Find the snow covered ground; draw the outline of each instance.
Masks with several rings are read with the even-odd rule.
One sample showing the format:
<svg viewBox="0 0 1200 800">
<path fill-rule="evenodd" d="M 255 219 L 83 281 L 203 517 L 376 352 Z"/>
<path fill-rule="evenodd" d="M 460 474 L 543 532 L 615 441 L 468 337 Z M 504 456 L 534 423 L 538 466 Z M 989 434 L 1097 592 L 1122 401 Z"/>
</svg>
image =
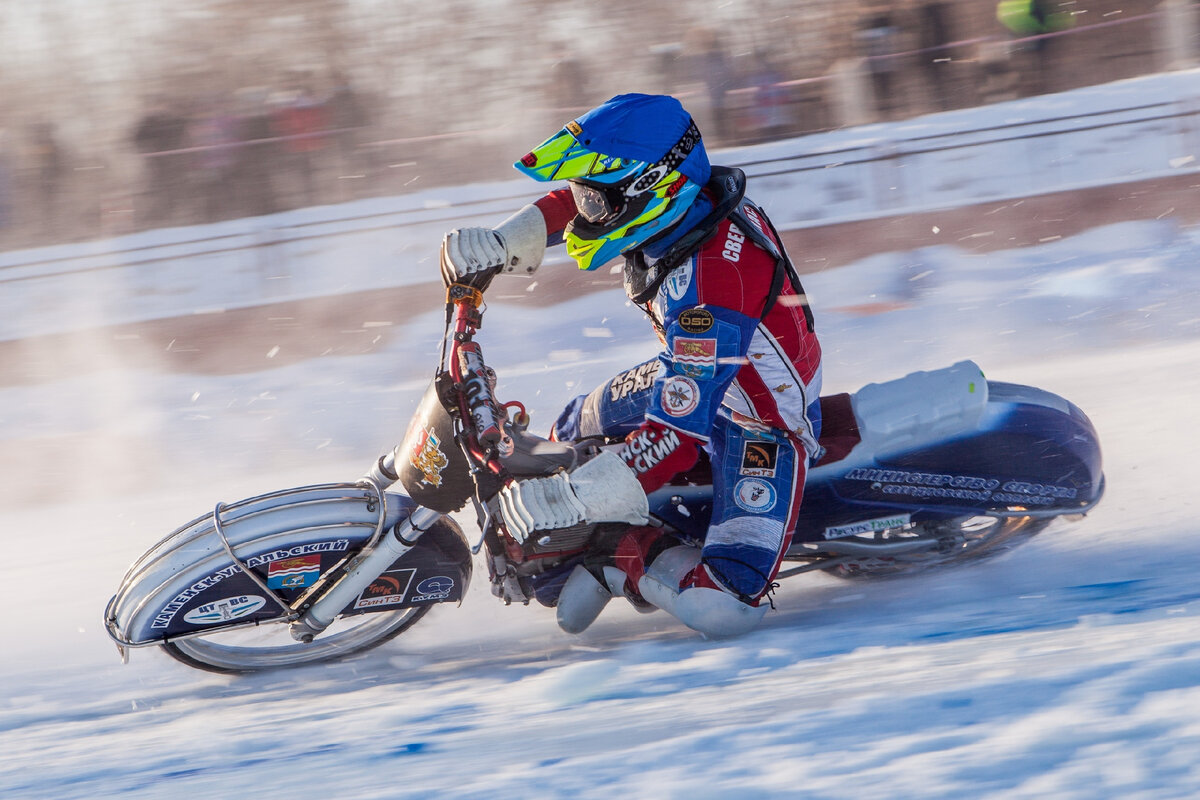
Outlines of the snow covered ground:
<svg viewBox="0 0 1200 800">
<path fill-rule="evenodd" d="M 362 412 L 394 404 L 397 419 L 414 403 L 427 370 L 426 351 L 407 359 L 379 355 L 228 378 L 100 373 L 86 385 L 0 391 L 7 420 L 15 401 L 64 411 L 82 391 L 117 385 L 157 415 L 170 451 L 186 454 L 191 485 L 167 482 L 155 493 L 10 509 L 1 515 L 10 568 L 4 586 L 6 645 L 0 667 L 0 796 L 8 798 L 144 798 L 253 791 L 345 797 L 645 796 L 650 797 L 957 797 L 1187 798 L 1200 793 L 1200 604 L 1195 405 L 1200 379 L 1193 265 L 1200 246 L 1180 231 L 1163 246 L 1164 224 L 1143 222 L 973 264 L 950 253 L 896 254 L 894 266 L 925 258 L 939 279 L 902 309 L 863 318 L 848 308 L 874 280 L 879 298 L 898 302 L 896 270 L 866 262 L 810 280 L 829 353 L 830 391 L 971 355 L 996 379 L 1034 383 L 1071 397 L 1092 415 L 1104 442 L 1110 493 L 1088 520 L 1055 528 L 1000 560 L 920 579 L 848 584 L 823 576 L 789 580 L 762 630 L 735 642 L 706 642 L 660 616 L 641 617 L 614 604 L 595 627 L 576 639 L 558 632 L 547 609 L 502 608 L 478 580 L 463 608 L 440 608 L 390 646 L 345 663 L 266 676 L 229 678 L 192 672 L 154 651 L 137 650 L 123 667 L 100 627 L 101 610 L 127 563 L 166 531 L 222 500 L 294 484 L 356 477 L 370 461 L 329 460 L 320 441 L 346 435 L 387 447 L 399 427 L 373 429 Z M 503 396 L 528 398 L 543 425 L 567 397 L 653 349 L 633 332 L 642 324 L 616 291 L 541 316 L 529 336 L 505 338 L 505 306 L 490 310 L 486 353 L 504 377 Z M 255 468 L 276 436 L 292 467 Z M 187 433 L 192 404 L 212 415 L 213 428 Z M 239 413 L 269 394 L 275 422 Z M 434 323 L 413 325 L 418 350 L 430 350 Z M 1175 298 L 1144 296 L 1133 284 L 1173 290 Z M 530 341 L 557 347 L 548 362 L 530 352 Z"/>
<path fill-rule="evenodd" d="M 301 483 L 353 479 L 399 436 L 433 366 L 440 312 L 418 316 L 379 354 L 314 360 L 237 376 L 168 375 L 124 366 L 50 384 L 0 389 L 0 443 L 50 431 L 79 438 L 80 481 L 61 486 L 62 501 L 11 505 L 0 513 L 8 570 L 0 589 L 5 614 L 0 676 L 0 798 L 330 797 L 995 798 L 1193 798 L 1200 795 L 1200 561 L 1196 410 L 1200 387 L 1200 232 L 1167 218 L 1105 227 L 1038 247 L 975 256 L 949 246 L 887 254 L 806 278 L 827 355 L 826 388 L 830 393 L 971 357 L 994 379 L 1035 384 L 1070 398 L 1092 416 L 1104 447 L 1109 494 L 1085 521 L 1057 524 L 1023 547 L 993 561 L 922 577 L 869 583 L 806 575 L 784 583 L 762 629 L 735 641 L 705 641 L 661 615 L 642 616 L 615 604 L 580 638 L 560 634 L 548 609 L 503 608 L 477 579 L 463 607 L 440 607 L 395 642 L 346 662 L 262 676 L 224 677 L 191 671 L 153 650 L 137 650 L 124 666 L 102 630 L 101 611 L 129 562 L 168 531 L 222 501 Z M 543 430 L 566 399 L 655 351 L 644 322 L 616 288 L 535 313 L 494 300 L 481 338 L 489 361 L 501 373 L 501 396 L 526 400 Z M 136 440 L 129 464 L 161 464 L 161 474 L 115 497 L 88 491 L 91 447 Z"/>
</svg>

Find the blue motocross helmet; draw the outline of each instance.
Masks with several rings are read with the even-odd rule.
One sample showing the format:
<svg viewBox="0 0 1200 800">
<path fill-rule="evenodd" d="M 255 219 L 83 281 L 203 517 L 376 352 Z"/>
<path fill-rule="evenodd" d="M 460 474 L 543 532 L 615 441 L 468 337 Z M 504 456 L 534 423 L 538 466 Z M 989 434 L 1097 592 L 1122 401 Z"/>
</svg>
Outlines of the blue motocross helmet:
<svg viewBox="0 0 1200 800">
<path fill-rule="evenodd" d="M 663 95 L 624 94 L 613 98 L 569 123 L 559 132 L 545 141 L 515 164 L 515 168 L 539 181 L 568 180 L 579 213 L 563 233 L 568 251 L 582 269 L 591 270 L 650 241 L 676 224 L 693 204 L 712 171 L 698 129 L 690 115 L 675 98 Z"/>
</svg>

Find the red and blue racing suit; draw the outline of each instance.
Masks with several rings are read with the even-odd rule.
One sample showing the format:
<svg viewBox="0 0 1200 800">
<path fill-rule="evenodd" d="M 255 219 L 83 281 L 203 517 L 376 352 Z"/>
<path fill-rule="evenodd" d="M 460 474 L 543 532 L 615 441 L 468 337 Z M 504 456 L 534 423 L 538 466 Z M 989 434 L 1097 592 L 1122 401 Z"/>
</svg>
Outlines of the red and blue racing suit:
<svg viewBox="0 0 1200 800">
<path fill-rule="evenodd" d="M 621 453 L 649 494 L 695 464 L 701 447 L 709 454 L 714 484 L 714 509 L 698 567 L 684 580 L 681 590 L 694 586 L 716 587 L 754 605 L 769 589 L 793 535 L 810 459 L 818 457 L 821 350 L 802 288 L 798 284 L 777 235 L 762 211 L 739 195 L 733 213 L 717 221 L 710 235 L 667 273 L 651 299 L 644 303 L 664 346 L 657 358 L 620 374 L 568 406 L 554 427 L 561 440 L 596 435 L 627 437 Z M 552 235 L 562 230 L 576 213 L 569 190 L 558 190 L 537 201 Z M 629 575 L 633 587 L 639 575 Z"/>
</svg>

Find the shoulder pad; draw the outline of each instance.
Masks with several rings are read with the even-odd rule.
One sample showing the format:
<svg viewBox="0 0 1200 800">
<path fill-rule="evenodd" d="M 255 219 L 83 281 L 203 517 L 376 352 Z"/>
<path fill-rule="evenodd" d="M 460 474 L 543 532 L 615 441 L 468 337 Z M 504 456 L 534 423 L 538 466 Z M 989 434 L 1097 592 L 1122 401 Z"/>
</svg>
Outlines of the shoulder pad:
<svg viewBox="0 0 1200 800">
<path fill-rule="evenodd" d="M 748 200 L 744 199 L 732 213 L 728 216 L 751 240 L 769 253 L 772 257 L 779 259 L 784 256 L 780 245 L 768 231 L 764 212 Z"/>
</svg>

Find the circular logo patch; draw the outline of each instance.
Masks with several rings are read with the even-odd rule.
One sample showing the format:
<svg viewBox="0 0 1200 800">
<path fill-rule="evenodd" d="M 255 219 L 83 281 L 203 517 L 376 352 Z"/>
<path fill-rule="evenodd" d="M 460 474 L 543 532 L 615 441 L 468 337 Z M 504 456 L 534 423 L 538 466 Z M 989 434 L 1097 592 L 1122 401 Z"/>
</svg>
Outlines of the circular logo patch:
<svg viewBox="0 0 1200 800">
<path fill-rule="evenodd" d="M 662 403 L 664 411 L 671 416 L 680 417 L 688 415 L 698 407 L 700 396 L 699 388 L 695 382 L 687 377 L 675 375 L 665 381 L 662 391 Z"/>
<path fill-rule="evenodd" d="M 765 513 L 771 510 L 776 503 L 776 491 L 768 482 L 753 478 L 745 478 L 737 483 L 734 490 L 734 498 L 737 505 L 744 510 L 754 513 Z"/>
<path fill-rule="evenodd" d="M 686 332 L 695 334 L 706 332 L 711 329 L 714 323 L 714 317 L 708 310 L 701 308 L 696 308 L 683 311 L 678 318 L 680 326 Z"/>
<path fill-rule="evenodd" d="M 421 595 L 433 595 L 448 596 L 454 585 L 453 579 L 445 576 L 438 576 L 436 577 L 427 578 L 419 583 L 416 589 L 416 594 Z"/>
</svg>

